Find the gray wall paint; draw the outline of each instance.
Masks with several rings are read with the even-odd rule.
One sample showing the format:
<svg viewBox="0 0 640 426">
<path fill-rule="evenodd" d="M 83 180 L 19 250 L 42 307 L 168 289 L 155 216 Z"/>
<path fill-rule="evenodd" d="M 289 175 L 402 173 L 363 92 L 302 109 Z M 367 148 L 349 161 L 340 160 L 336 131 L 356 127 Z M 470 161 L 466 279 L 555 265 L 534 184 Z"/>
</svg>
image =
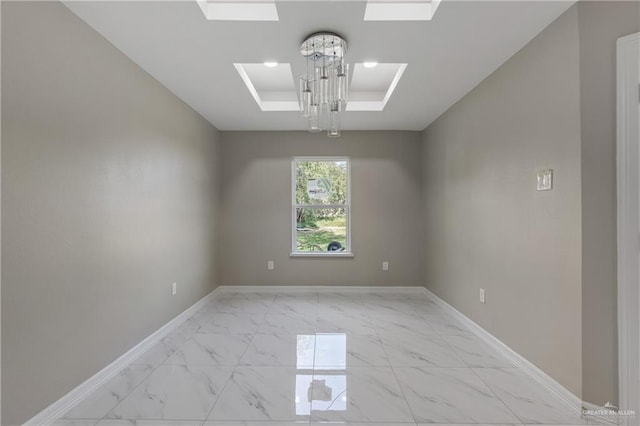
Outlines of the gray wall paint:
<svg viewBox="0 0 640 426">
<path fill-rule="evenodd" d="M 213 271 L 218 147 L 215 129 L 58 2 L 2 2 L 2 231 L 3 241 L 2 264 L 2 402 L 3 424 L 22 423 L 86 379 L 212 290 L 216 283 Z M 171 282 L 178 281 L 178 295 L 170 297 Z"/>
<path fill-rule="evenodd" d="M 234 285 L 423 285 L 423 253 L 420 154 L 421 132 L 344 132 L 340 139 L 327 138 L 325 134 L 312 134 L 305 132 L 222 132 L 223 216 L 222 244 L 219 251 L 221 262 L 221 284 Z M 352 248 L 356 258 L 344 259 L 290 258 L 291 244 L 291 158 L 295 156 L 347 156 L 351 157 L 352 227 Z M 387 273 L 380 269 L 382 260 L 390 261 L 390 269 Z M 275 271 L 266 271 L 267 260 L 275 260 Z"/>
<path fill-rule="evenodd" d="M 581 254 L 580 124 L 578 32 L 578 15 L 576 7 L 572 7 L 488 78 L 424 131 L 423 159 L 426 219 L 426 283 L 430 289 L 553 377 L 575 394 L 581 395 Z M 536 172 L 546 168 L 554 168 L 555 188 L 548 192 L 536 192 Z M 487 289 L 487 304 L 479 304 L 479 287 Z"/>
<path fill-rule="evenodd" d="M 631 1 L 617 2 L 598 2 L 589 1 L 579 3 L 581 107 L 582 161 L 582 273 L 583 280 L 582 299 L 583 325 L 583 399 L 601 406 L 608 401 L 617 401 L 618 388 L 617 379 L 617 303 L 616 284 L 617 280 L 616 231 L 616 41 L 619 37 L 640 31 L 640 3 Z"/>
</svg>

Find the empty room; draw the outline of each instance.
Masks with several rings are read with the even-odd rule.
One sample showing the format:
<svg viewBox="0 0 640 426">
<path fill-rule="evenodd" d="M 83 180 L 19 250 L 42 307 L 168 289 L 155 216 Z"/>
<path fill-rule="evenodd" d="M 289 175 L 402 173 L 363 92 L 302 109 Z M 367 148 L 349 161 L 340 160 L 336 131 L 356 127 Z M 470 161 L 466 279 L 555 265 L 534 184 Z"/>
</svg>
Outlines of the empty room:
<svg viewBox="0 0 640 426">
<path fill-rule="evenodd" d="M 640 425 L 640 5 L 640 1 L 444 0 L 124 0 L 0 1 L 1 113 L 0 425 L 75 426 L 249 426 Z"/>
</svg>

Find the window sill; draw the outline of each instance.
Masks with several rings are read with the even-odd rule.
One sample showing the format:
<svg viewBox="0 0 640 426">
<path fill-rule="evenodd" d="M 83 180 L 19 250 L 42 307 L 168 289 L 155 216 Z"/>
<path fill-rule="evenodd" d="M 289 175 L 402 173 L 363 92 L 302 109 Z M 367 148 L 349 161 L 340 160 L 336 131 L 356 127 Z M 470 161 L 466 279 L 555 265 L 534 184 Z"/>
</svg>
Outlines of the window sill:
<svg viewBox="0 0 640 426">
<path fill-rule="evenodd" d="M 322 258 L 353 258 L 354 254 L 350 252 L 322 252 L 312 253 L 294 252 L 289 255 L 291 257 Z"/>
</svg>

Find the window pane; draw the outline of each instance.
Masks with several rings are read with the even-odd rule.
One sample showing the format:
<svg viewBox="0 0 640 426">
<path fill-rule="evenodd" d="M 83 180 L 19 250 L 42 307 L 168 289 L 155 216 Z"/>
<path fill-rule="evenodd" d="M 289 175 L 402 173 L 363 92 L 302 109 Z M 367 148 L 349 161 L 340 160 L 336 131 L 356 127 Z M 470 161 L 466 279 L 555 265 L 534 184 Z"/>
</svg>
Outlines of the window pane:
<svg viewBox="0 0 640 426">
<path fill-rule="evenodd" d="M 316 204 L 320 205 L 333 204 L 345 204 L 347 195 L 347 161 L 296 161 L 296 204 Z"/>
<path fill-rule="evenodd" d="M 347 222 L 346 208 L 298 208 L 296 211 L 296 246 L 298 252 L 318 252 L 343 251 L 347 249 L 346 237 L 347 233 L 346 220 Z"/>
</svg>

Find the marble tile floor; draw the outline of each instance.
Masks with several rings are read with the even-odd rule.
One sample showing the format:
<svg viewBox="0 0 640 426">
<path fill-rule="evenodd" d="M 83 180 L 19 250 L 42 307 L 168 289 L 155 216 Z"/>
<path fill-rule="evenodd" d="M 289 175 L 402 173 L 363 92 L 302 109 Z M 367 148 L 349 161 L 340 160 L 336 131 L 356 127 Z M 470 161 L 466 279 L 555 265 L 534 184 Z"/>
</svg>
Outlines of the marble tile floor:
<svg viewBox="0 0 640 426">
<path fill-rule="evenodd" d="M 592 423 L 550 396 L 544 389 L 425 296 L 403 293 L 226 293 L 218 296 L 116 376 L 75 406 L 56 422 L 56 426 L 125 426 L 276 426 L 341 424 L 355 426 L 414 426 L 455 424 L 494 425 L 544 424 L 549 425 L 580 425 Z"/>
</svg>

